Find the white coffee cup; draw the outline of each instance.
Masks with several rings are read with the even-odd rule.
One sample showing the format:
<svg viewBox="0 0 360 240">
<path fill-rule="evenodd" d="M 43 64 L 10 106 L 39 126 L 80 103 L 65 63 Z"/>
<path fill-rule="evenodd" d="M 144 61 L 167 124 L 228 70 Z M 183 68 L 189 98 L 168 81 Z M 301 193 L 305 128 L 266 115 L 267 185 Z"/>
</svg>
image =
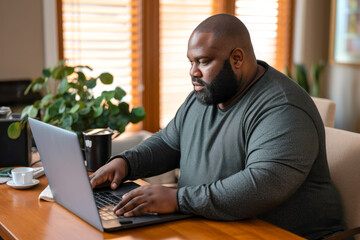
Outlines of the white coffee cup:
<svg viewBox="0 0 360 240">
<path fill-rule="evenodd" d="M 12 179 L 13 181 L 16 185 L 25 185 L 32 184 L 33 182 L 33 169 L 29 167 L 24 167 L 20 168 L 16 168 L 11 171 L 12 175 Z"/>
</svg>

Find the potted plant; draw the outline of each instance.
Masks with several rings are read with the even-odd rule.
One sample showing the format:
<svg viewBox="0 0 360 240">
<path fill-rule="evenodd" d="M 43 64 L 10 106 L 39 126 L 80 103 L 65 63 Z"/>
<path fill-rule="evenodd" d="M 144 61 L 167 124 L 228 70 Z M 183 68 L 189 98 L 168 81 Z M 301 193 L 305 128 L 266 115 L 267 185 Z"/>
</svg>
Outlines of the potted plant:
<svg viewBox="0 0 360 240">
<path fill-rule="evenodd" d="M 92 90 L 96 87 L 99 80 L 104 84 L 111 84 L 113 81 L 113 76 L 109 73 L 103 73 L 96 77 L 87 77 L 83 71 L 84 69 L 93 70 L 88 66 L 70 66 L 66 65 L 66 60 L 61 60 L 54 67 L 43 69 L 42 76 L 35 79 L 25 90 L 25 95 L 30 91 L 45 93 L 41 99 L 36 101 L 31 105 L 25 107 L 22 112 L 21 117 L 21 121 L 12 123 L 8 129 L 8 136 L 13 139 L 18 138 L 27 121 L 27 117 L 37 118 L 44 122 L 66 129 L 76 132 L 80 138 L 83 130 L 95 128 L 110 128 L 117 131 L 120 134 L 125 131 L 125 127 L 130 123 L 137 123 L 143 120 L 146 115 L 143 107 L 132 108 L 131 111 L 128 103 L 122 101 L 126 93 L 122 88 L 118 87 L 110 91 L 103 91 L 100 96 L 95 98 Z M 51 93 L 49 83 L 49 79 L 54 79 L 57 84 L 57 89 L 55 93 Z"/>
<path fill-rule="evenodd" d="M 325 67 L 325 63 L 321 61 L 311 64 L 311 68 L 310 79 L 307 73 L 307 70 L 304 64 L 295 64 L 294 67 L 294 75 L 292 74 L 290 69 L 286 67 L 286 75 L 290 78 L 294 80 L 296 82 L 310 95 L 314 97 L 319 97 L 320 95 L 320 78 L 323 71 Z M 311 81 L 308 80 L 311 79 Z"/>
</svg>

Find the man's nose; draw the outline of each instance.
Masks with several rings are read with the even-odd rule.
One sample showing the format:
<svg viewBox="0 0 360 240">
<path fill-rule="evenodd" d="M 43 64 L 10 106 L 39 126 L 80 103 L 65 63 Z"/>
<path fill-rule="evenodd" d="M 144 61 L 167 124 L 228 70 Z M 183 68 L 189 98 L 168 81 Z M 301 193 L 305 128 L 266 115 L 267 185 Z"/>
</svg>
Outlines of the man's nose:
<svg viewBox="0 0 360 240">
<path fill-rule="evenodd" d="M 193 63 L 190 69 L 190 76 L 192 77 L 196 77 L 201 78 L 202 76 L 202 74 L 199 68 L 198 69 L 198 64 L 194 63 Z"/>
</svg>

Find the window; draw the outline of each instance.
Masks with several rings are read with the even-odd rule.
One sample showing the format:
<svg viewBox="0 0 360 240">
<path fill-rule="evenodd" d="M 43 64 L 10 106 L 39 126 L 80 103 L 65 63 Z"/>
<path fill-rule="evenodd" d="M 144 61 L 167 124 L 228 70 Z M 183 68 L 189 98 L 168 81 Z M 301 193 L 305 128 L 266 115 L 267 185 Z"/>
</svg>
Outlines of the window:
<svg viewBox="0 0 360 240">
<path fill-rule="evenodd" d="M 141 87 L 139 79 L 139 45 L 138 41 L 139 37 L 139 10 L 138 1 L 130 0 L 62 0 L 62 17 L 63 57 L 67 60 L 70 65 L 88 65 L 94 70 L 86 74 L 96 76 L 104 72 L 111 72 L 114 76 L 114 81 L 113 85 L 103 85 L 94 89 L 94 93 L 97 97 L 104 90 L 112 89 L 116 86 L 120 86 L 128 93 L 125 100 L 135 106 L 141 105 Z"/>
<path fill-rule="evenodd" d="M 190 65 L 186 56 L 187 48 L 187 43 L 190 36 L 195 27 L 203 20 L 212 15 L 213 10 L 212 0 L 160 0 L 160 127 L 164 128 L 170 120 L 174 117 L 177 110 L 188 95 L 193 89 L 189 74 Z"/>
<path fill-rule="evenodd" d="M 144 129 L 154 132 L 165 126 L 175 114 L 178 108 L 192 89 L 189 74 L 189 65 L 186 56 L 188 38 L 193 30 L 202 20 L 215 13 L 224 12 L 238 16 L 249 28 L 257 58 L 266 61 L 271 65 L 281 71 L 290 63 L 292 12 L 293 0 L 147 0 L 58 0 L 62 9 L 62 29 L 59 36 L 63 35 L 62 39 L 64 56 L 72 64 L 79 64 L 92 66 L 98 73 L 106 71 L 113 73 L 115 78 L 114 85 L 120 86 L 128 92 L 128 100 L 135 106 L 143 105 L 148 113 L 143 125 Z"/>
<path fill-rule="evenodd" d="M 283 72 L 286 66 L 290 63 L 291 43 L 291 27 L 292 23 L 291 19 L 292 9 L 291 10 L 293 4 L 291 0 L 236 0 L 235 7 L 235 15 L 241 19 L 247 27 L 250 33 L 254 49 L 257 59 L 264 60 L 270 65 Z"/>
</svg>

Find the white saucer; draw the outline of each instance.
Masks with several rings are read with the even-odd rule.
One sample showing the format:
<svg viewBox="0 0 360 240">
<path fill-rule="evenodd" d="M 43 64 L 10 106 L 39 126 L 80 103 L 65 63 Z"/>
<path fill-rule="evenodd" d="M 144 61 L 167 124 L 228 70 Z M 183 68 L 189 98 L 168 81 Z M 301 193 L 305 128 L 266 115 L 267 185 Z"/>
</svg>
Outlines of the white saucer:
<svg viewBox="0 0 360 240">
<path fill-rule="evenodd" d="M 34 181 L 30 184 L 22 185 L 18 185 L 13 182 L 13 180 L 8 181 L 7 184 L 8 185 L 16 189 L 25 189 L 30 188 L 36 185 L 40 182 L 38 179 L 34 179 L 31 181 Z"/>
</svg>

